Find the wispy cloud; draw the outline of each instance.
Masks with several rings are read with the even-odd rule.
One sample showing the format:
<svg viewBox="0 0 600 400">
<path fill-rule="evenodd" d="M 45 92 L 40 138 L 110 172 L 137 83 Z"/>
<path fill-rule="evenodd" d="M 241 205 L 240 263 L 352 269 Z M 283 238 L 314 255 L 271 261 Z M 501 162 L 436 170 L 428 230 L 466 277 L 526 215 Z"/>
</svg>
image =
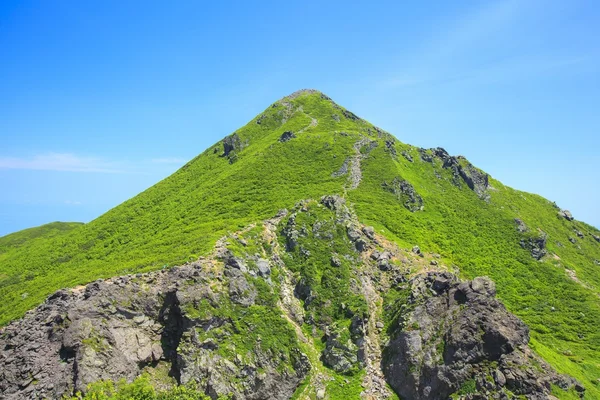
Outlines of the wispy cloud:
<svg viewBox="0 0 600 400">
<path fill-rule="evenodd" d="M 64 203 L 65 205 L 74 206 L 78 206 L 82 204 L 80 201 L 67 200 L 66 199 Z"/>
<path fill-rule="evenodd" d="M 382 88 L 392 89 L 423 85 L 432 86 L 458 81 L 504 81 L 523 77 L 527 78 L 542 73 L 553 73 L 589 61 L 589 57 L 583 57 L 567 50 L 561 54 L 554 53 L 532 52 L 525 48 L 519 50 L 517 45 L 511 47 L 510 54 L 499 52 L 505 56 L 496 58 L 490 57 L 490 49 L 498 42 L 502 43 L 508 40 L 519 40 L 512 37 L 519 27 L 526 26 L 533 13 L 538 14 L 542 5 L 539 1 L 499 0 L 485 3 L 466 12 L 454 20 L 441 25 L 438 29 L 432 29 L 432 36 L 421 44 L 419 51 L 405 58 L 410 61 L 403 65 L 394 75 L 380 82 Z"/>
<path fill-rule="evenodd" d="M 151 160 L 152 163 L 159 164 L 183 164 L 187 162 L 188 160 L 182 158 L 172 157 L 167 157 L 163 158 L 156 158 Z"/>
<path fill-rule="evenodd" d="M 105 158 L 97 157 L 82 156 L 70 153 L 47 153 L 24 157 L 18 157 L 0 156 L 0 170 L 27 170 L 50 171 L 58 171 L 88 173 L 133 174 L 146 173 L 154 164 L 154 168 L 162 169 L 185 164 L 187 160 L 177 157 L 166 157 L 151 159 L 141 160 L 134 162 L 109 160 Z"/>
<path fill-rule="evenodd" d="M 68 153 L 49 153 L 30 157 L 4 157 L 0 156 L 0 169 L 40 170 L 53 171 L 85 172 L 106 173 L 123 173 L 127 172 L 119 163 L 107 161 L 100 158 L 90 157 L 83 157 Z"/>
</svg>

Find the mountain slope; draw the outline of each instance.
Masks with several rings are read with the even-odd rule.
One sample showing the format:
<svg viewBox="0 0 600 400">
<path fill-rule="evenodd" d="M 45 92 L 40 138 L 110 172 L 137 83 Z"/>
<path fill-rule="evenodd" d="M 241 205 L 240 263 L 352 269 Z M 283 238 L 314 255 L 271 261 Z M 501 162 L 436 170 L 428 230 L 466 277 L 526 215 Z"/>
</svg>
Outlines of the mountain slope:
<svg viewBox="0 0 600 400">
<path fill-rule="evenodd" d="M 73 229 L 81 226 L 84 223 L 72 222 L 58 222 L 58 221 L 35 227 L 26 229 L 0 237 L 0 253 L 7 252 L 8 250 L 20 247 L 26 244 L 30 244 L 30 241 L 40 238 L 47 239 L 68 232 Z"/>
<path fill-rule="evenodd" d="M 62 287 L 74 286 L 120 274 L 153 270 L 192 260 L 209 253 L 221 236 L 266 219 L 304 199 L 318 199 L 324 195 L 338 193 L 352 205 L 360 221 L 405 249 L 418 245 L 424 251 L 441 254 L 440 263 L 457 266 L 465 279 L 486 274 L 497 283 L 498 297 L 531 328 L 532 347 L 561 373 L 567 373 L 583 381 L 590 399 L 600 397 L 597 378 L 600 374 L 600 260 L 600 232 L 595 228 L 559 214 L 560 210 L 545 198 L 506 187 L 469 164 L 464 158 L 451 157 L 441 149 L 423 150 L 404 144 L 339 106 L 317 91 L 300 91 L 279 101 L 226 139 L 208 149 L 170 177 L 90 223 L 56 237 L 44 239 L 0 252 L 0 322 L 5 324 L 41 302 L 47 295 Z"/>
</svg>

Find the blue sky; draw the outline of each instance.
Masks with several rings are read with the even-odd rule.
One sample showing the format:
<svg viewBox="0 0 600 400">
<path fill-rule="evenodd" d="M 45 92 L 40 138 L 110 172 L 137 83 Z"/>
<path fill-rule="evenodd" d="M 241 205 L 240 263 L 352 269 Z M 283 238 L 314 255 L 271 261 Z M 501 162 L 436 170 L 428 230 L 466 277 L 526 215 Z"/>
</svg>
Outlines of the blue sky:
<svg viewBox="0 0 600 400">
<path fill-rule="evenodd" d="M 463 155 L 496 178 L 517 189 L 538 193 L 571 210 L 575 217 L 600 227 L 600 26 L 600 4 L 594 1 L 562 0 L 388 2 L 316 1 L 293 2 L 111 1 L 1 1 L 0 8 L 0 235 L 56 220 L 89 221 L 176 171 L 184 162 L 245 123 L 277 99 L 300 88 L 317 88 L 344 106 L 410 144 L 426 147 L 442 146 L 451 153 Z"/>
</svg>

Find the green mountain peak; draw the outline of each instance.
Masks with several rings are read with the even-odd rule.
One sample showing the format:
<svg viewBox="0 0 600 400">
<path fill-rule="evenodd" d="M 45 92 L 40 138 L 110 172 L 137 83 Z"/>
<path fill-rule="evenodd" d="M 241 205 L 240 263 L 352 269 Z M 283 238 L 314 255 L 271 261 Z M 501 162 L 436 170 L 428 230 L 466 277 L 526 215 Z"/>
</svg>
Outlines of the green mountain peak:
<svg viewBox="0 0 600 400">
<path fill-rule="evenodd" d="M 551 202 L 539 196 L 507 187 L 461 157 L 451 156 L 442 148 L 424 149 L 406 144 L 342 107 L 318 90 L 303 89 L 280 99 L 242 127 L 210 147 L 171 176 L 87 224 L 0 250 L 0 324 L 19 318 L 58 289 L 85 285 L 98 279 L 149 272 L 203 260 L 218 270 L 230 257 L 241 259 L 249 271 L 275 252 L 282 262 L 279 276 L 270 275 L 270 284 L 248 278 L 253 287 L 233 287 L 234 297 L 246 290 L 273 291 L 269 301 L 284 301 L 284 288 L 277 279 L 289 279 L 301 293 L 304 307 L 311 295 L 324 299 L 322 313 L 312 310 L 316 322 L 297 327 L 307 336 L 324 334 L 325 325 L 342 329 L 342 339 L 353 341 L 346 329 L 352 320 L 336 306 L 365 310 L 364 294 L 356 292 L 363 265 L 377 264 L 387 248 L 399 269 L 404 256 L 416 268 L 407 272 L 408 277 L 443 266 L 444 270 L 468 280 L 483 275 L 494 280 L 498 298 L 530 328 L 531 348 L 559 372 L 573 376 L 584 384 L 588 398 L 600 398 L 597 378 L 600 374 L 600 231 L 571 217 Z M 407 292 L 384 283 L 389 295 L 381 295 L 380 317 L 389 325 Z M 377 247 L 376 262 L 362 259 L 360 250 L 347 242 L 373 236 L 366 245 Z M 330 214 L 322 196 L 331 196 L 346 205 L 342 214 Z M 269 240 L 256 240 L 262 230 L 273 226 Z M 344 373 L 326 372 L 334 382 L 344 382 Z M 411 261 L 414 254 L 425 254 L 426 263 Z M 553 387 L 555 395 L 565 398 L 573 394 Z M 259 326 L 260 314 L 252 314 L 252 326 Z M 283 333 L 296 328 L 276 323 Z M 231 350 L 223 349 L 221 357 L 235 356 Z M 331 264 L 344 267 L 335 274 Z M 203 315 L 210 308 L 193 311 Z M 337 354 L 331 347 L 327 357 Z M 292 210 L 291 216 L 281 210 Z"/>
</svg>

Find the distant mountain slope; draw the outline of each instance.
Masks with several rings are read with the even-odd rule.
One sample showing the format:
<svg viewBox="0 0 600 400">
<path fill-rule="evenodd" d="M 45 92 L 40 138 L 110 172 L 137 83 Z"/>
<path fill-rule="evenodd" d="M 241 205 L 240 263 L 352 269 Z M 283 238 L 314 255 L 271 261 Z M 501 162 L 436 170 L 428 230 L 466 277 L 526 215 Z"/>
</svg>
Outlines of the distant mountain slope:
<svg viewBox="0 0 600 400">
<path fill-rule="evenodd" d="M 0 237 L 0 253 L 29 244 L 32 240 L 41 238 L 44 239 L 48 239 L 63 234 L 83 225 L 83 223 L 75 222 L 58 222 L 58 221 L 31 228 L 29 228 Z"/>
<path fill-rule="evenodd" d="M 418 245 L 424 251 L 441 254 L 440 262 L 457 266 L 465 279 L 486 274 L 497 283 L 498 297 L 531 327 L 532 347 L 561 373 L 567 373 L 583 381 L 590 399 L 600 397 L 600 273 L 600 231 L 574 219 L 543 197 L 508 188 L 459 157 L 452 157 L 442 149 L 420 149 L 401 142 L 314 91 L 301 91 L 276 102 L 245 126 L 193 159 L 176 173 L 95 220 L 68 233 L 5 250 L 0 255 L 0 323 L 5 324 L 39 303 L 54 290 L 120 274 L 154 270 L 206 256 L 221 236 L 275 215 L 280 208 L 290 208 L 302 199 L 318 199 L 325 194 L 341 194 L 356 211 L 358 219 L 406 249 Z"/>
</svg>

